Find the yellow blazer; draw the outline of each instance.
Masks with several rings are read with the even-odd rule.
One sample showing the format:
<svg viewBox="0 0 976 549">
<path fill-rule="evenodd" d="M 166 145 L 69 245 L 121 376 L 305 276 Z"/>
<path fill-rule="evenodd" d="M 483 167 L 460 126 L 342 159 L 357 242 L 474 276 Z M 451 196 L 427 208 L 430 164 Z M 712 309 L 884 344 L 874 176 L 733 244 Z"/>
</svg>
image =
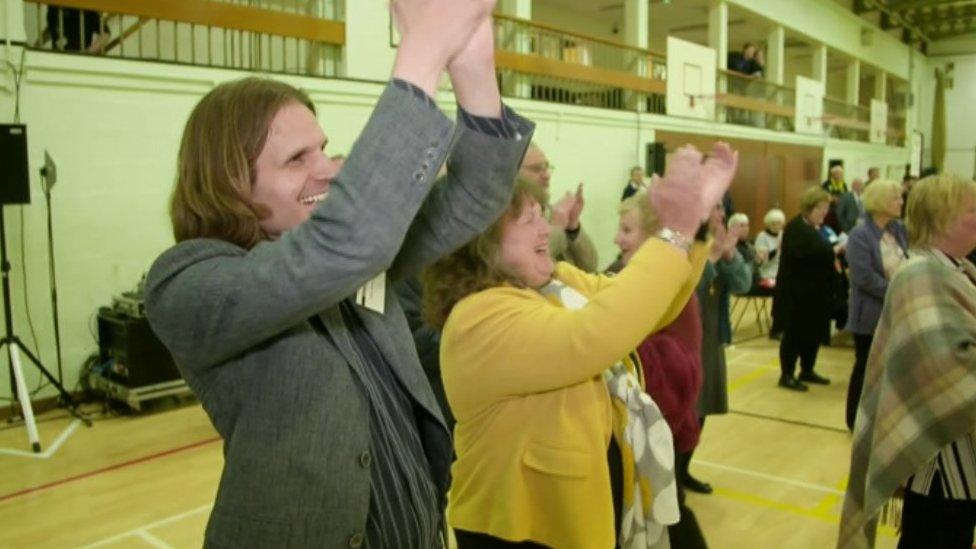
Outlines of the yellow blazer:
<svg viewBox="0 0 976 549">
<path fill-rule="evenodd" d="M 555 277 L 588 297 L 588 306 L 576 311 L 557 306 L 534 290 L 506 286 L 489 289 L 466 297 L 455 306 L 444 327 L 441 346 L 441 369 L 448 400 L 456 419 L 455 442 L 457 461 L 453 464 L 448 516 L 453 528 L 487 534 L 510 541 L 529 540 L 559 549 L 584 548 L 609 548 L 614 546 L 614 522 L 607 453 L 612 432 L 610 398 L 601 374 L 636 347 L 649 334 L 671 322 L 686 304 L 707 260 L 707 245 L 696 243 L 688 259 L 659 239 L 649 239 L 635 254 L 627 268 L 614 278 L 588 274 L 565 263 L 557 264 Z"/>
</svg>

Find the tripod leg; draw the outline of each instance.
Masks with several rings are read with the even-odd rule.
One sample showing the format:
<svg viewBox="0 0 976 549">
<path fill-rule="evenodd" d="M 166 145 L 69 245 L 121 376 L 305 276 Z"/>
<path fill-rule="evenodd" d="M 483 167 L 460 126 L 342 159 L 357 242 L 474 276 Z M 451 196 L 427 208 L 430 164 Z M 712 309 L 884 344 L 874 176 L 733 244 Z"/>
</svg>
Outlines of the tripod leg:
<svg viewBox="0 0 976 549">
<path fill-rule="evenodd" d="M 61 397 L 64 402 L 74 408 L 76 404 L 71 396 L 60 382 L 41 364 L 40 360 L 36 357 L 22 344 L 17 336 L 13 336 L 13 341 L 18 347 L 38 369 L 45 378 L 58 390 Z"/>
<path fill-rule="evenodd" d="M 69 412 L 74 416 L 84 422 L 86 426 L 91 426 L 91 420 L 83 416 L 78 410 L 78 405 L 70 394 L 65 388 L 41 363 L 39 359 L 35 356 L 22 344 L 17 336 L 13 336 L 11 345 L 16 345 L 38 369 L 55 388 L 59 391 L 60 399 L 60 404 L 66 406 Z"/>
<path fill-rule="evenodd" d="M 17 342 L 13 341 L 8 344 L 8 351 L 14 374 L 23 415 L 27 429 L 29 441 L 34 452 L 39 453 L 41 449 L 37 427 L 30 399 L 30 395 L 24 377 L 20 361 L 19 348 Z"/>
</svg>

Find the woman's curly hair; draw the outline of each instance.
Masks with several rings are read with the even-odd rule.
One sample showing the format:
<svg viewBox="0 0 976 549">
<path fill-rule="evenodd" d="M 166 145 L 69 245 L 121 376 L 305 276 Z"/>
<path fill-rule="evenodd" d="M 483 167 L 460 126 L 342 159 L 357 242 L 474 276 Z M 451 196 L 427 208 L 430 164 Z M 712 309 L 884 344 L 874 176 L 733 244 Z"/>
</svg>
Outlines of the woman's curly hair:
<svg viewBox="0 0 976 549">
<path fill-rule="evenodd" d="M 533 202 L 545 205 L 545 191 L 537 185 L 519 178 L 516 183 L 510 204 L 503 214 L 484 232 L 451 254 L 444 257 L 426 269 L 422 275 L 423 293 L 422 315 L 425 321 L 437 330 L 442 328 L 454 306 L 465 297 L 483 290 L 509 283 L 518 284 L 504 269 L 500 262 L 500 243 L 503 223 L 507 220 L 518 216 L 527 203 Z"/>
</svg>

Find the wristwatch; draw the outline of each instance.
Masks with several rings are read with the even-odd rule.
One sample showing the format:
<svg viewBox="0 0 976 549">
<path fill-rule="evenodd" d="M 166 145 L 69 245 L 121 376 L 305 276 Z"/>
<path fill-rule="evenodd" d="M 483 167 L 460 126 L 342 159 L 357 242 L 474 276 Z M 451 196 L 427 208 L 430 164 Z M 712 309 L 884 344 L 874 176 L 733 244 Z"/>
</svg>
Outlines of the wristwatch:
<svg viewBox="0 0 976 549">
<path fill-rule="evenodd" d="M 686 251 L 689 251 L 692 245 L 692 240 L 686 236 L 675 230 L 666 227 L 661 229 L 661 230 L 654 236 L 668 243 L 678 247 Z"/>
</svg>

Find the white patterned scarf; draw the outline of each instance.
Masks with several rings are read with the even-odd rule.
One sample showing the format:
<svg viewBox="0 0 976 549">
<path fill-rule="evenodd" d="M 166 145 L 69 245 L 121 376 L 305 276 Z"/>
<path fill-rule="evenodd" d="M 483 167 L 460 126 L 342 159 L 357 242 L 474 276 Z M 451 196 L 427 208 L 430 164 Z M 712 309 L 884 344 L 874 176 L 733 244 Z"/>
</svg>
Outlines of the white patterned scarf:
<svg viewBox="0 0 976 549">
<path fill-rule="evenodd" d="M 613 405 L 614 437 L 620 449 L 623 466 L 623 495 L 619 541 L 621 549 L 658 549 L 670 547 L 666 526 L 679 522 L 679 514 L 676 481 L 674 471 L 674 451 L 672 434 L 659 408 L 644 390 L 639 367 L 630 358 L 618 362 L 603 373 Z M 538 291 L 549 299 L 571 310 L 582 309 L 588 302 L 587 297 L 564 283 L 554 280 Z"/>
</svg>

